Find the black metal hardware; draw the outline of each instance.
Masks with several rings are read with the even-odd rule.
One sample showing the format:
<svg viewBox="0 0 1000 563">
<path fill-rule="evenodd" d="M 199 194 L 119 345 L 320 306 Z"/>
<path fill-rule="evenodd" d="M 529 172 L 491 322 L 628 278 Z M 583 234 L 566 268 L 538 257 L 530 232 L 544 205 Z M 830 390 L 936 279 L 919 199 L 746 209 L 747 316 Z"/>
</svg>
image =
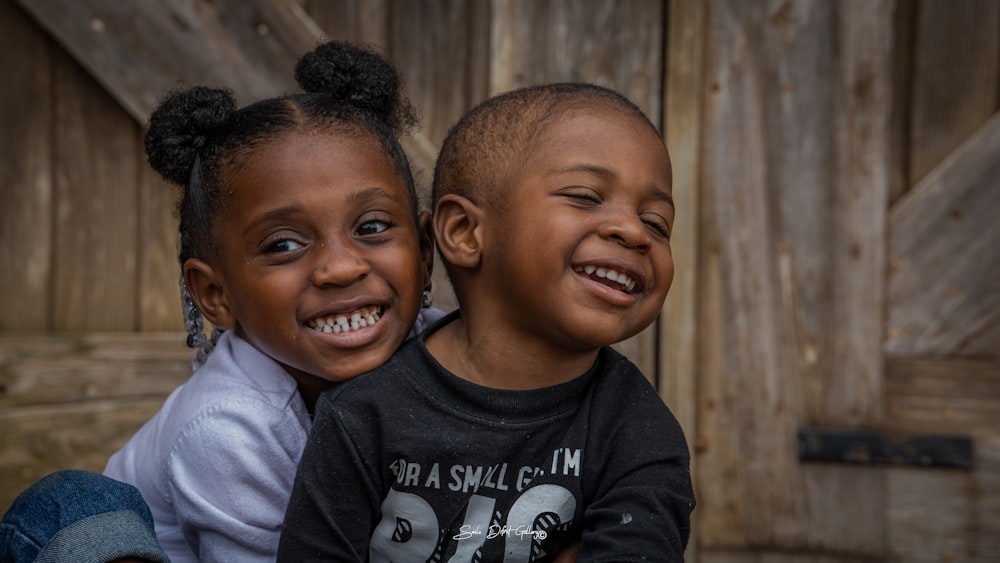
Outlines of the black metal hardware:
<svg viewBox="0 0 1000 563">
<path fill-rule="evenodd" d="M 971 469 L 973 465 L 973 450 L 971 438 L 962 436 L 886 436 L 864 431 L 843 431 L 808 427 L 798 430 L 798 456 L 800 461 L 806 461 L 878 465 L 897 464 L 927 467 Z"/>
</svg>

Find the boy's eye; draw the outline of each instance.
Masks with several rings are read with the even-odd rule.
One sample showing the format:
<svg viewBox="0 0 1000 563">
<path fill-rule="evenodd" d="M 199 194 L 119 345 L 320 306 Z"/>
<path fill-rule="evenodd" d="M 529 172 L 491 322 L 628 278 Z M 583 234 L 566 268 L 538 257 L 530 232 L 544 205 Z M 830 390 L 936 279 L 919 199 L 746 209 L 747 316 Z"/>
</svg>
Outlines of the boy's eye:
<svg viewBox="0 0 1000 563">
<path fill-rule="evenodd" d="M 563 195 L 577 203 L 588 205 L 601 203 L 601 199 L 598 194 L 589 189 L 580 188 L 563 191 Z"/>
<path fill-rule="evenodd" d="M 669 240 L 670 238 L 670 228 L 666 221 L 657 215 L 647 215 L 642 217 L 643 223 L 657 234 L 662 237 Z"/>
</svg>

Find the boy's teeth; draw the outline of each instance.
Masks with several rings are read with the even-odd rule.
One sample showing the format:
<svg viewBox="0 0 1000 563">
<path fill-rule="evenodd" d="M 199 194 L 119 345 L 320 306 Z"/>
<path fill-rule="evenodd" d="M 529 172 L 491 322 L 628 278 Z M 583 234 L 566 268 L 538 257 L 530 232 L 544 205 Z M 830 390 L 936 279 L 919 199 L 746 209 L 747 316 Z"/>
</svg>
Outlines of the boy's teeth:
<svg viewBox="0 0 1000 563">
<path fill-rule="evenodd" d="M 335 316 L 317 318 L 312 320 L 308 323 L 311 328 L 320 332 L 331 333 L 337 333 L 348 332 L 374 325 L 380 318 L 380 307 L 368 307 L 354 312 L 349 315 L 345 314 L 339 314 Z"/>
<path fill-rule="evenodd" d="M 581 270 L 588 276 L 592 275 L 601 278 L 607 279 L 618 283 L 627 291 L 631 291 L 636 287 L 636 282 L 626 274 L 615 270 L 603 267 L 598 267 L 591 265 L 586 265 Z"/>
</svg>

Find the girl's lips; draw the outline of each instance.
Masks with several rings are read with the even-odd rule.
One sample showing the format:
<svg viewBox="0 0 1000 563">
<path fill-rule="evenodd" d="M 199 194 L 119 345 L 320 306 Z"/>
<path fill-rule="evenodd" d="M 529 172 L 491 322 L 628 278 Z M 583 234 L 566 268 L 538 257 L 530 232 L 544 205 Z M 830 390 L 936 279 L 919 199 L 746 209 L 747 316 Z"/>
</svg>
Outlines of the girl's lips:
<svg viewBox="0 0 1000 563">
<path fill-rule="evenodd" d="M 369 305 L 350 312 L 337 313 L 318 317 L 307 322 L 307 325 L 318 332 L 331 333 L 344 333 L 356 331 L 376 324 L 384 312 L 384 306 Z"/>
</svg>

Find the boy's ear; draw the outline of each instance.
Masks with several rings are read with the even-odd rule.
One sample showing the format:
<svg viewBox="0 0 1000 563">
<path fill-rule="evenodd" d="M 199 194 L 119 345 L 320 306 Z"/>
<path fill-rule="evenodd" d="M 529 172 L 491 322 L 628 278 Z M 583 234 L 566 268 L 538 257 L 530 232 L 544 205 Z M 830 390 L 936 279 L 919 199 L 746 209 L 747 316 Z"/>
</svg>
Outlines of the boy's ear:
<svg viewBox="0 0 1000 563">
<path fill-rule="evenodd" d="M 221 329 L 232 330 L 235 326 L 235 319 L 225 291 L 218 274 L 209 264 L 199 259 L 191 258 L 186 261 L 183 266 L 183 274 L 188 291 L 203 316 L 213 325 Z"/>
<path fill-rule="evenodd" d="M 424 288 L 430 291 L 434 257 L 434 240 L 433 227 L 431 213 L 427 211 L 421 211 L 418 216 L 418 224 L 419 250 L 423 267 L 424 283 Z"/>
<path fill-rule="evenodd" d="M 482 235 L 482 222 L 484 210 L 467 198 L 456 194 L 449 194 L 441 197 L 436 205 L 433 217 L 434 237 L 443 260 L 448 263 L 457 267 L 472 269 L 480 264 L 483 244 Z"/>
</svg>

